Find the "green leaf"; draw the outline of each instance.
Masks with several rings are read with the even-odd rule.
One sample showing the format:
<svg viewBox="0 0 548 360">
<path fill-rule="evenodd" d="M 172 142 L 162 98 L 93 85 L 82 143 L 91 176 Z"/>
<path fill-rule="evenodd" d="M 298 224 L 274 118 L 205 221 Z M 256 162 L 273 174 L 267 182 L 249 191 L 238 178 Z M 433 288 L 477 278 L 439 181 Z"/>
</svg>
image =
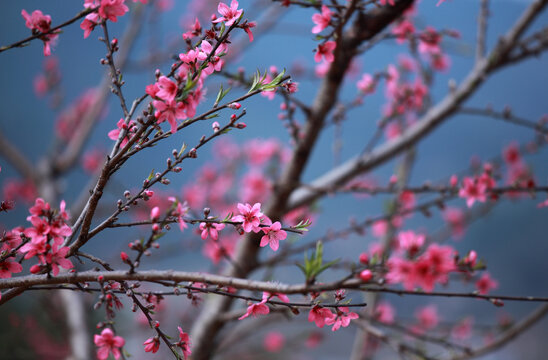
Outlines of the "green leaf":
<svg viewBox="0 0 548 360">
<path fill-rule="evenodd" d="M 323 245 L 321 241 L 316 242 L 316 248 L 314 253 L 311 253 L 310 258 L 306 252 L 304 255 L 304 265 L 298 264 L 297 265 L 305 275 L 307 282 L 312 281 L 321 273 L 339 261 L 339 259 L 334 260 L 327 263 L 323 265 Z"/>
<path fill-rule="evenodd" d="M 166 235 L 168 233 L 164 232 L 161 232 L 153 236 L 153 239 L 154 241 L 159 239 Z"/>
<path fill-rule="evenodd" d="M 224 32 L 226 28 L 225 24 L 223 21 L 221 24 L 221 28 L 218 36 L 219 36 L 220 39 L 222 37 Z"/>
<path fill-rule="evenodd" d="M 233 214 L 231 211 L 222 221 L 222 222 L 226 222 L 231 220 L 233 216 Z"/>
<path fill-rule="evenodd" d="M 155 175 L 154 169 L 152 169 L 148 177 L 147 178 L 148 181 L 151 181 L 154 177 L 154 173 Z"/>
<path fill-rule="evenodd" d="M 203 119 L 207 120 L 219 117 L 219 114 L 217 113 L 213 113 L 215 114 L 212 114 L 208 116 L 207 116 Z"/>
<path fill-rule="evenodd" d="M 184 143 L 183 143 L 181 148 L 178 154 L 178 157 L 180 157 L 186 149 L 187 147 L 188 146 Z"/>
<path fill-rule="evenodd" d="M 228 90 L 223 90 L 223 87 L 221 83 L 220 88 L 220 89 L 217 95 L 214 105 L 215 108 L 219 103 L 228 93 L 231 89 L 231 88 L 226 89 Z"/>
</svg>

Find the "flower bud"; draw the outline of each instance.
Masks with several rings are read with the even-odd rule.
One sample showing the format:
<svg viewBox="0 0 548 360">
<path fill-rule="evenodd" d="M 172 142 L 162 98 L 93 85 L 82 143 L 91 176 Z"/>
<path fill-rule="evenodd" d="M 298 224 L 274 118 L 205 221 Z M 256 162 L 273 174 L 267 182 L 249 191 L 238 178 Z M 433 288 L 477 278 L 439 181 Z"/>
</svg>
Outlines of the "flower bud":
<svg viewBox="0 0 548 360">
<path fill-rule="evenodd" d="M 359 275 L 360 279 L 364 282 L 369 282 L 373 277 L 373 273 L 368 269 L 361 271 Z"/>
</svg>

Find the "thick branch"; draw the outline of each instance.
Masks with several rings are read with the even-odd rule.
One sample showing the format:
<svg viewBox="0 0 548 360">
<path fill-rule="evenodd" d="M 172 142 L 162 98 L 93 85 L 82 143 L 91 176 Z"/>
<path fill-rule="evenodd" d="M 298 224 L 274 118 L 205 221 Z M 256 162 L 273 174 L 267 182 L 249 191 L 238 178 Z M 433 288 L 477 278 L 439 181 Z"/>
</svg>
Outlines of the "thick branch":
<svg viewBox="0 0 548 360">
<path fill-rule="evenodd" d="M 351 179 L 360 174 L 370 170 L 392 158 L 419 141 L 431 132 L 454 113 L 463 102 L 469 98 L 486 79 L 488 75 L 499 67 L 504 65 L 505 60 L 516 44 L 522 34 L 546 5 L 548 0 L 537 0 L 528 7 L 519 19 L 492 51 L 487 58 L 479 61 L 460 86 L 427 112 L 422 118 L 399 137 L 380 146 L 375 151 L 355 157 L 311 182 L 313 187 L 327 187 L 336 188 L 341 186 Z M 305 188 L 299 188 L 291 194 L 288 207 L 292 209 L 314 201 L 319 195 Z"/>
</svg>

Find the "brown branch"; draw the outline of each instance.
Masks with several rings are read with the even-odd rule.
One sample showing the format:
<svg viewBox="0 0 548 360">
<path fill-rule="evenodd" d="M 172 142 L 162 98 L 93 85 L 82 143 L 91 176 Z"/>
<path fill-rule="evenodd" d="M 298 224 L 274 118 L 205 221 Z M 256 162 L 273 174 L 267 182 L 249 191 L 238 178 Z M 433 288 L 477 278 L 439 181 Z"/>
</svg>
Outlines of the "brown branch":
<svg viewBox="0 0 548 360">
<path fill-rule="evenodd" d="M 481 0 L 480 5 L 480 12 L 478 18 L 478 26 L 476 46 L 476 62 L 483 60 L 486 50 L 487 21 L 489 14 L 489 0 Z"/>
<path fill-rule="evenodd" d="M 548 314 L 548 304 L 546 304 L 541 306 L 522 321 L 503 333 L 501 337 L 489 344 L 476 350 L 473 350 L 471 354 L 451 357 L 450 360 L 466 360 L 486 355 L 503 347 L 527 330 L 532 326 L 538 322 Z"/>
<path fill-rule="evenodd" d="M 279 219 L 288 209 L 288 199 L 294 188 L 294 184 L 298 183 L 307 164 L 321 132 L 324 127 L 326 117 L 337 102 L 338 94 L 347 70 L 352 60 L 357 54 L 357 49 L 361 43 L 370 39 L 383 30 L 412 4 L 414 0 L 400 0 L 393 6 L 372 9 L 366 13 L 359 13 L 354 22 L 343 36 L 336 39 L 337 46 L 334 53 L 334 60 L 320 86 L 302 131 L 302 137 L 296 145 L 292 158 L 281 175 L 280 180 L 276 185 L 271 200 L 264 208 L 264 213 L 274 220 Z M 193 356 L 196 360 L 200 360 L 209 358 L 215 347 L 214 343 L 218 333 L 223 326 L 223 322 L 219 320 L 221 314 L 230 308 L 231 300 L 226 298 L 214 298 L 207 304 L 194 324 L 191 334 L 193 341 Z M 239 245 L 234 256 L 237 266 L 233 266 L 225 272 L 229 276 L 245 277 L 256 268 L 259 249 L 259 238 L 255 236 L 247 236 Z"/>
<path fill-rule="evenodd" d="M 486 58 L 476 64 L 473 69 L 459 87 L 427 112 L 417 123 L 408 129 L 398 138 L 379 146 L 377 150 L 354 158 L 321 176 L 311 183 L 315 187 L 339 187 L 361 173 L 368 171 L 384 163 L 419 141 L 431 132 L 455 113 L 460 105 L 472 95 L 487 78 L 490 73 L 505 65 L 505 60 L 516 45 L 519 39 L 524 32 L 545 7 L 548 0 L 535 0 L 526 10 Z M 293 209 L 312 202 L 320 196 L 304 188 L 299 188 L 292 192 L 289 202 L 289 208 Z"/>
<path fill-rule="evenodd" d="M 86 112 L 78 128 L 65 149 L 62 154 L 55 155 L 54 164 L 54 172 L 64 172 L 74 165 L 78 159 L 105 105 L 110 92 L 111 81 L 109 75 L 105 74 L 98 88 L 95 102 L 92 108 Z M 126 64 L 133 45 L 141 27 L 143 14 L 143 7 L 139 3 L 131 13 L 130 21 L 122 37 L 116 63 L 117 68 L 123 69 Z"/>
<path fill-rule="evenodd" d="M 26 46 L 31 40 L 38 39 L 46 35 L 54 33 L 58 30 L 73 23 L 78 20 L 93 12 L 97 10 L 97 8 L 88 8 L 80 12 L 74 17 L 57 26 L 52 28 L 47 32 L 43 33 L 39 32 L 37 34 L 16 42 L 10 45 L 4 46 L 0 46 L 0 53 L 7 50 L 18 47 Z"/>
<path fill-rule="evenodd" d="M 30 180 L 34 182 L 37 181 L 37 175 L 33 164 L 28 160 L 26 156 L 21 153 L 4 135 L 1 131 L 0 134 L 0 154 L 25 178 Z"/>
<path fill-rule="evenodd" d="M 99 282 L 98 276 L 102 276 L 102 281 L 139 281 L 156 283 L 161 282 L 167 286 L 176 286 L 183 282 L 197 282 L 220 286 L 227 286 L 242 290 L 263 291 L 272 293 L 295 294 L 307 294 L 313 292 L 322 292 L 343 289 L 353 289 L 357 291 L 384 293 L 403 295 L 438 297 L 447 297 L 480 299 L 492 302 L 499 300 L 506 301 L 535 302 L 548 302 L 548 297 L 497 295 L 483 295 L 475 293 L 445 292 L 427 292 L 395 289 L 381 287 L 365 286 L 361 280 L 354 278 L 318 284 L 287 284 L 230 277 L 221 275 L 193 272 L 171 271 L 173 270 L 161 271 L 153 270 L 136 272 L 131 274 L 126 271 L 89 271 L 64 274 L 53 277 L 46 275 L 31 275 L 15 277 L 0 280 L 0 289 L 24 288 L 38 285 L 77 284 L 87 282 Z M 3 294 L 0 304 L 5 303 Z"/>
<path fill-rule="evenodd" d="M 463 114 L 476 115 L 487 117 L 511 123 L 528 128 L 533 129 L 544 135 L 548 135 L 548 128 L 542 124 L 538 122 L 534 122 L 512 114 L 510 111 L 504 111 L 500 112 L 489 108 L 485 109 L 468 107 L 460 107 L 458 112 Z"/>
</svg>

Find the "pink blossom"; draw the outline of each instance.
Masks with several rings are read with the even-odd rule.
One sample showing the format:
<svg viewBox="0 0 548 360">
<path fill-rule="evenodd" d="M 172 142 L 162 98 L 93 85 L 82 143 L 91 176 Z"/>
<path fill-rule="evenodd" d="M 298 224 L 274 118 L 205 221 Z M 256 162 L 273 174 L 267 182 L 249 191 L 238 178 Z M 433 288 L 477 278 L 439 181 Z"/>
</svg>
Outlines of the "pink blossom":
<svg viewBox="0 0 548 360">
<path fill-rule="evenodd" d="M 113 22 L 117 22 L 117 17 L 125 14 L 130 9 L 124 4 L 125 0 L 101 0 L 100 6 L 98 12 L 99 16 L 103 18 L 103 19 L 107 19 Z"/>
<path fill-rule="evenodd" d="M 34 90 L 37 96 L 39 97 L 43 97 L 48 91 L 50 87 L 49 86 L 47 78 L 44 74 L 40 74 L 35 77 L 33 82 Z"/>
<path fill-rule="evenodd" d="M 346 307 L 339 307 L 337 311 L 337 315 L 333 317 L 325 320 L 327 325 L 332 325 L 332 331 L 337 331 L 341 327 L 347 327 L 352 319 L 360 318 L 358 314 L 353 312 L 349 312 L 349 309 Z"/>
<path fill-rule="evenodd" d="M 8 252 L 12 250 L 21 245 L 22 241 L 20 234 L 25 230 L 21 227 L 17 227 L 9 231 L 6 231 L 2 236 L 2 240 L 0 243 L 1 244 L 0 249 L 0 254 L 4 251 Z"/>
<path fill-rule="evenodd" d="M 127 125 L 122 117 L 117 123 L 117 129 L 112 130 L 108 133 L 108 137 L 112 140 L 116 141 L 117 140 L 119 136 L 121 131 L 125 129 L 131 129 L 133 125 L 133 121 L 130 121 Z M 128 135 L 129 135 L 130 131 L 127 131 L 125 136 L 120 144 L 120 147 L 123 148 L 128 142 L 130 138 Z"/>
<path fill-rule="evenodd" d="M 233 221 L 242 222 L 242 226 L 245 232 L 250 232 L 252 231 L 256 233 L 260 231 L 261 218 L 264 216 L 260 209 L 261 205 L 260 203 L 256 203 L 252 206 L 246 202 L 246 204 L 238 203 L 238 210 L 240 211 L 240 215 L 237 215 L 232 218 Z"/>
<path fill-rule="evenodd" d="M 49 213 L 51 209 L 49 203 L 45 202 L 42 198 L 36 198 L 35 200 L 35 204 L 29 209 L 29 213 L 32 215 L 37 216 L 45 216 Z"/>
<path fill-rule="evenodd" d="M 238 239 L 238 234 L 232 233 L 233 235 L 229 236 L 225 236 L 220 239 L 212 241 L 207 241 L 204 245 L 202 252 L 205 256 L 211 260 L 214 264 L 218 264 L 221 260 L 227 256 L 232 257 L 235 249 L 236 243 Z"/>
<path fill-rule="evenodd" d="M 195 21 L 190 30 L 186 32 L 182 35 L 185 40 L 189 39 L 193 37 L 196 37 L 201 35 L 202 29 L 201 25 L 198 19 L 199 18 L 195 18 Z"/>
<path fill-rule="evenodd" d="M 315 66 L 315 75 L 320 78 L 326 75 L 329 70 L 330 66 L 330 62 L 329 62 L 324 59 L 320 63 Z"/>
<path fill-rule="evenodd" d="M 314 305 L 316 306 L 313 306 L 309 313 L 308 317 L 308 321 L 311 322 L 315 322 L 316 326 L 320 328 L 324 328 L 323 327 L 327 322 L 327 320 L 333 319 L 337 316 L 331 312 L 328 308 L 324 308 L 319 305 Z"/>
<path fill-rule="evenodd" d="M 506 163 L 510 165 L 514 165 L 519 163 L 521 160 L 520 152 L 518 144 L 514 142 L 508 145 L 503 151 L 503 157 Z"/>
<path fill-rule="evenodd" d="M 12 273 L 18 273 L 22 271 L 22 266 L 18 263 L 14 261 L 10 258 L 9 258 L 1 262 L 0 263 L 0 279 L 4 279 L 12 277 Z"/>
<path fill-rule="evenodd" d="M 248 149 L 245 153 L 248 161 L 250 165 L 257 166 L 262 166 L 272 158 L 279 151 L 281 146 L 277 139 L 253 139 L 245 143 L 244 147 Z"/>
<path fill-rule="evenodd" d="M 275 293 L 263 292 L 262 298 L 262 302 L 264 303 L 274 297 L 278 297 L 282 302 L 288 303 L 290 302 L 289 298 L 286 294 L 280 293 Z"/>
<path fill-rule="evenodd" d="M 441 53 L 436 53 L 431 55 L 430 63 L 431 63 L 432 68 L 438 71 L 442 71 L 443 72 L 449 69 L 451 62 L 450 58 L 445 54 Z"/>
<path fill-rule="evenodd" d="M 322 31 L 329 25 L 331 18 L 332 13 L 326 5 L 322 5 L 321 10 L 321 14 L 316 13 L 312 17 L 312 21 L 317 25 L 312 28 L 312 33 L 315 34 L 319 33 Z"/>
<path fill-rule="evenodd" d="M 467 317 L 455 325 L 451 331 L 451 335 L 454 339 L 459 340 L 465 340 L 469 338 L 471 336 L 474 319 L 471 317 Z"/>
<path fill-rule="evenodd" d="M 414 24 L 407 19 L 405 19 L 401 21 L 392 29 L 392 33 L 396 36 L 396 41 L 400 44 L 404 43 L 406 39 L 414 34 L 415 30 Z"/>
<path fill-rule="evenodd" d="M 492 279 L 489 273 L 485 272 L 476 283 L 476 287 L 480 295 L 485 295 L 491 291 L 492 289 L 496 289 L 498 287 L 498 283 L 496 280 Z"/>
<path fill-rule="evenodd" d="M 334 56 L 333 51 L 335 50 L 336 46 L 336 42 L 334 41 L 328 41 L 323 44 L 319 44 L 316 50 L 316 53 L 314 59 L 316 62 L 320 62 L 322 60 L 322 56 L 324 58 L 326 62 L 330 63 L 334 61 Z"/>
<path fill-rule="evenodd" d="M 160 344 L 159 338 L 155 336 L 146 340 L 143 344 L 144 346 L 144 351 L 146 352 L 150 352 L 155 353 L 159 350 Z"/>
<path fill-rule="evenodd" d="M 269 313 L 270 312 L 269 307 L 262 302 L 258 303 L 254 303 L 248 306 L 246 313 L 237 319 L 240 320 L 246 318 L 251 315 L 254 317 L 258 315 L 265 315 Z"/>
<path fill-rule="evenodd" d="M 232 0 L 231 3 L 230 8 L 225 4 L 221 2 L 218 5 L 218 12 L 223 16 L 213 21 L 213 23 L 217 23 L 223 21 L 224 21 L 226 26 L 231 26 L 234 22 L 238 20 L 242 14 L 243 10 L 237 8 L 239 4 L 237 0 Z"/>
<path fill-rule="evenodd" d="M 20 12 L 26 22 L 26 26 L 32 30 L 36 30 L 42 33 L 46 33 L 50 30 L 51 22 L 51 15 L 45 15 L 39 10 L 34 10 L 30 16 L 25 9 Z"/>
<path fill-rule="evenodd" d="M 419 310 L 414 313 L 419 322 L 419 327 L 423 330 L 430 330 L 436 327 L 439 322 L 439 317 L 436 305 L 429 305 L 419 309 Z"/>
<path fill-rule="evenodd" d="M 274 331 L 267 333 L 264 339 L 264 347 L 266 351 L 271 352 L 279 352 L 283 347 L 285 342 L 285 338 L 283 334 L 279 332 L 275 331 Z"/>
<path fill-rule="evenodd" d="M 51 252 L 47 254 L 46 259 L 46 263 L 52 267 L 52 275 L 57 276 L 59 272 L 59 266 L 65 269 L 69 269 L 73 268 L 72 262 L 68 259 L 66 257 L 71 248 L 67 247 L 62 247 L 57 250 L 57 246 L 53 246 Z"/>
<path fill-rule="evenodd" d="M 155 94 L 155 96 L 165 101 L 170 101 L 174 100 L 178 90 L 177 84 L 165 76 L 161 76 L 156 83 L 158 90 Z"/>
<path fill-rule="evenodd" d="M 179 341 L 176 345 L 181 348 L 185 360 L 187 359 L 187 357 L 191 355 L 190 345 L 191 347 L 190 337 L 187 333 L 183 332 L 182 328 L 178 326 L 179 337 Z"/>
<path fill-rule="evenodd" d="M 51 15 L 45 15 L 39 10 L 35 10 L 29 15 L 26 10 L 22 10 L 21 14 L 25 20 L 25 25 L 34 32 L 45 33 L 50 32 L 51 24 Z M 41 35 L 39 38 L 43 41 L 44 45 L 44 56 L 48 56 L 52 54 L 51 53 L 50 42 L 54 40 L 58 37 L 58 34 L 52 33 L 53 34 Z"/>
<path fill-rule="evenodd" d="M 86 16 L 80 25 L 80 29 L 84 30 L 84 39 L 87 38 L 98 24 L 100 20 L 99 21 L 99 16 L 96 12 L 92 12 Z"/>
<path fill-rule="evenodd" d="M 388 140 L 392 140 L 399 137 L 402 133 L 402 129 L 400 124 L 396 121 L 391 121 L 386 125 L 385 130 L 385 135 Z"/>
<path fill-rule="evenodd" d="M 362 78 L 357 82 L 357 87 L 360 92 L 364 94 L 371 94 L 375 92 L 376 83 L 374 79 L 371 75 L 366 73 L 367 74 L 363 74 Z"/>
<path fill-rule="evenodd" d="M 28 242 L 20 248 L 19 252 L 25 254 L 24 258 L 29 259 L 35 256 L 38 256 L 41 262 L 45 262 L 45 258 L 43 254 L 45 254 L 46 250 L 46 237 L 42 237 L 40 238 L 35 238 Z"/>
<path fill-rule="evenodd" d="M 399 248 L 408 252 L 410 257 L 414 257 L 419 251 L 424 244 L 425 239 L 425 235 L 421 234 L 416 234 L 412 231 L 406 231 L 398 233 L 398 238 Z"/>
<path fill-rule="evenodd" d="M 116 360 L 120 358 L 121 354 L 119 348 L 124 347 L 125 341 L 122 337 L 118 336 L 114 336 L 113 331 L 109 328 L 105 328 L 100 335 L 94 335 L 94 344 L 98 347 L 97 354 L 98 359 L 102 360 L 106 360 L 111 352 Z"/>
<path fill-rule="evenodd" d="M 281 223 L 278 221 L 267 227 L 262 227 L 261 229 L 265 235 L 261 239 L 260 246 L 263 247 L 269 245 L 273 249 L 271 250 L 277 251 L 279 247 L 279 241 L 287 239 L 287 234 L 285 230 L 281 230 Z"/>
<path fill-rule="evenodd" d="M 99 167 L 101 163 L 105 157 L 104 151 L 98 149 L 94 149 L 85 152 L 82 157 L 81 165 L 84 171 L 89 174 L 93 174 Z"/>
<path fill-rule="evenodd" d="M 439 276 L 444 276 L 448 273 L 456 269 L 455 260 L 455 250 L 450 246 L 442 246 L 434 243 L 430 245 L 422 256 L 430 262 L 434 272 Z"/>
<path fill-rule="evenodd" d="M 254 39 L 253 33 L 251 32 L 251 28 L 256 27 L 256 22 L 247 22 L 243 25 L 243 29 L 247 34 L 249 38 L 249 40 L 251 43 Z"/>
<path fill-rule="evenodd" d="M 307 338 L 305 342 L 305 346 L 310 349 L 315 348 L 320 345 L 323 339 L 323 336 L 321 332 L 317 331 L 312 331 Z"/>
<path fill-rule="evenodd" d="M 373 223 L 372 227 L 372 231 L 375 237 L 384 237 L 388 230 L 388 222 L 385 220 L 378 220 Z"/>
<path fill-rule="evenodd" d="M 464 235 L 465 229 L 465 219 L 463 211 L 460 208 L 449 207 L 444 210 L 443 215 L 444 220 L 446 221 L 451 228 L 453 237 L 456 239 L 460 239 Z"/>
<path fill-rule="evenodd" d="M 171 127 L 171 132 L 176 134 L 177 130 L 177 119 L 185 119 L 188 117 L 185 113 L 185 104 L 182 102 L 176 102 L 175 100 L 165 101 L 153 100 L 153 105 L 156 109 L 155 116 L 158 120 L 158 123 L 162 123 L 162 122 L 167 120 Z"/>
<path fill-rule="evenodd" d="M 485 183 L 481 183 L 475 179 L 466 176 L 463 180 L 463 185 L 459 192 L 459 196 L 466 199 L 467 206 L 471 208 L 475 201 L 484 202 L 486 201 L 486 193 L 487 187 Z"/>
<path fill-rule="evenodd" d="M 409 261 L 396 256 L 391 257 L 388 261 L 389 272 L 386 276 L 386 280 L 390 283 L 403 283 L 405 289 L 409 290 L 413 290 L 415 286 L 420 286 L 425 292 L 432 292 L 436 282 L 445 283 L 448 281 L 448 273 L 456 269 L 454 257 L 455 251 L 449 246 L 441 246 L 437 244 L 431 244 L 424 253 L 415 261 Z"/>
<path fill-rule="evenodd" d="M 418 49 L 420 53 L 425 54 L 436 54 L 441 52 L 440 45 L 441 39 L 441 35 L 432 27 L 428 26 L 419 36 L 419 44 Z"/>
<path fill-rule="evenodd" d="M 225 228 L 225 224 L 219 223 L 205 222 L 201 222 L 199 227 L 201 231 L 202 229 L 201 236 L 202 240 L 206 240 L 208 236 L 212 236 L 210 237 L 215 241 L 219 240 L 218 239 L 218 232 Z"/>
<path fill-rule="evenodd" d="M 403 210 L 408 210 L 414 207 L 415 203 L 415 194 L 411 191 L 402 191 L 398 196 L 398 200 L 400 205 Z"/>
<path fill-rule="evenodd" d="M 378 304 L 375 310 L 375 315 L 374 315 L 377 320 L 378 321 L 385 324 L 390 324 L 394 323 L 395 314 L 395 310 L 393 306 L 387 302 L 383 301 Z"/>
<path fill-rule="evenodd" d="M 173 210 L 172 215 L 176 217 L 181 231 L 188 227 L 183 217 L 186 215 L 189 210 L 189 208 L 186 201 L 182 204 L 173 197 L 168 197 L 168 200 L 172 202 L 172 203 L 176 203 L 176 207 L 174 211 Z"/>
</svg>

